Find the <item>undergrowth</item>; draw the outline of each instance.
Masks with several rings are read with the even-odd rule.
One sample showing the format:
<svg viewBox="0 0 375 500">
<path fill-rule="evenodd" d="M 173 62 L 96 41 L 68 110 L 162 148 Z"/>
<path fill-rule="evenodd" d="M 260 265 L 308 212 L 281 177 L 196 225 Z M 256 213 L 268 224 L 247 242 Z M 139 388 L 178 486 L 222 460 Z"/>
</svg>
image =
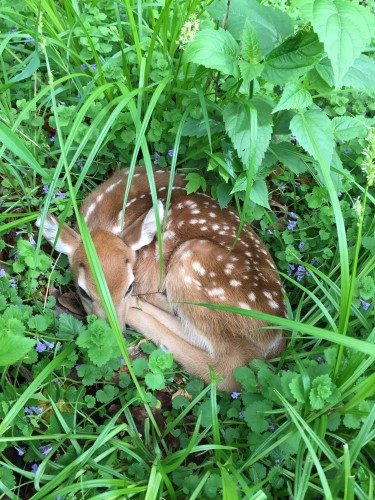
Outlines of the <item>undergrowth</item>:
<svg viewBox="0 0 375 500">
<path fill-rule="evenodd" d="M 343 0 L 268 1 L 242 0 L 166 0 L 157 4 L 132 0 L 88 2 L 17 0 L 11 3 L 0 0 L 0 176 L 0 262 L 0 493 L 5 499 L 226 498 L 319 498 L 370 499 L 374 497 L 374 362 L 375 222 L 374 214 L 375 140 L 374 124 L 375 66 L 373 57 L 374 3 Z M 282 358 L 270 362 L 255 360 L 235 372 L 244 390 L 230 394 L 217 391 L 214 373 L 209 387 L 185 374 L 170 356 L 130 331 L 125 343 L 89 234 L 78 215 L 79 204 L 93 188 L 117 169 L 138 164 L 179 170 L 186 176 L 188 193 L 201 189 L 216 198 L 222 208 L 234 204 L 243 221 L 249 221 L 267 244 L 279 268 L 288 301 L 289 318 L 270 318 L 283 329 L 290 342 Z M 103 297 L 109 322 L 79 314 L 66 256 L 51 253 L 33 224 L 41 211 L 43 219 L 49 210 L 70 223 L 78 222 Z"/>
</svg>

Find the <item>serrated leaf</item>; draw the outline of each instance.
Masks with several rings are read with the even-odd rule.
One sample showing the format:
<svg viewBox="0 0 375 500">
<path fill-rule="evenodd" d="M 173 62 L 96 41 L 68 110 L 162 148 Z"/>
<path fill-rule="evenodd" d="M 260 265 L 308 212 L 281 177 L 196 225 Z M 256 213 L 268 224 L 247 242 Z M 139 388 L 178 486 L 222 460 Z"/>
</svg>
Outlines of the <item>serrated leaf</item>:
<svg viewBox="0 0 375 500">
<path fill-rule="evenodd" d="M 258 179 L 254 181 L 254 182 L 250 192 L 250 200 L 257 204 L 258 205 L 262 206 L 268 209 L 270 209 L 270 207 L 268 199 L 268 190 L 266 182 L 262 179 Z"/>
<path fill-rule="evenodd" d="M 258 34 L 260 49 L 263 56 L 267 55 L 274 47 L 287 37 L 293 33 L 293 25 L 289 16 L 284 12 L 278 9 L 274 9 L 270 7 L 261 5 L 255 0 L 237 0 L 231 3 L 229 15 L 226 25 L 226 29 L 230 31 L 236 40 L 241 40 L 245 23 L 249 21 Z M 227 0 L 216 0 L 211 3 L 207 9 L 210 14 L 213 18 L 221 23 L 225 17 L 227 12 Z"/>
<path fill-rule="evenodd" d="M 136 358 L 132 363 L 134 372 L 137 377 L 143 376 L 144 374 L 148 369 L 148 361 L 144 358 L 140 357 L 142 358 Z"/>
<path fill-rule="evenodd" d="M 361 120 L 362 117 L 356 118 L 354 117 L 344 116 L 342 117 L 337 117 L 333 118 L 332 122 L 333 132 L 336 138 L 340 140 L 346 141 L 357 138 L 362 138 L 366 137 L 367 133 L 367 128 Z"/>
<path fill-rule="evenodd" d="M 223 111 L 223 117 L 226 130 L 236 150 L 246 169 L 248 168 L 249 164 L 251 146 L 252 132 L 250 126 L 251 121 L 250 116 L 250 110 L 248 106 L 241 102 L 228 104 Z M 250 104 L 254 106 L 257 110 L 257 118 L 258 124 L 257 131 L 255 168 L 259 167 L 263 159 L 271 138 L 272 130 L 272 119 L 271 114 L 272 108 L 272 104 L 268 99 L 258 96 L 250 100 Z"/>
<path fill-rule="evenodd" d="M 86 364 L 82 364 L 77 367 L 77 373 L 82 379 L 82 383 L 87 386 L 92 385 L 98 380 L 100 379 L 102 375 L 101 374 L 95 366 Z"/>
<path fill-rule="evenodd" d="M 343 78 L 342 84 L 345 86 L 361 90 L 365 90 L 367 92 L 375 92 L 375 60 L 363 54 L 355 60 L 353 64 Z"/>
<path fill-rule="evenodd" d="M 253 371 L 249 367 L 245 366 L 240 366 L 235 369 L 234 374 L 235 379 L 240 382 L 244 389 L 248 392 L 257 392 L 257 383 L 255 375 Z"/>
<path fill-rule="evenodd" d="M 110 327 L 103 319 L 99 318 L 89 325 L 89 328 L 78 336 L 76 342 L 78 346 L 87 350 L 88 356 L 93 363 L 98 366 L 102 366 L 108 362 L 110 358 L 114 357 L 115 351 L 117 347 L 117 343 Z"/>
<path fill-rule="evenodd" d="M 289 382 L 289 388 L 293 396 L 298 402 L 303 403 L 305 402 L 305 397 L 303 383 L 302 376 L 298 374 Z"/>
<path fill-rule="evenodd" d="M 241 61 L 238 62 L 241 77 L 243 80 L 243 85 L 248 86 L 253 79 L 258 77 L 262 72 L 263 70 L 263 64 L 253 64 L 249 62 Z"/>
<path fill-rule="evenodd" d="M 238 66 L 237 61 L 239 48 L 237 42 L 228 31 L 219 28 L 218 30 L 207 29 L 196 33 L 194 40 L 188 44 L 184 52 L 183 57 L 184 63 L 193 63 L 198 64 L 210 69 L 214 69 L 226 75 L 230 75 L 238 77 Z"/>
<path fill-rule="evenodd" d="M 194 172 L 187 174 L 186 179 L 187 180 L 186 189 L 187 193 L 190 194 L 197 191 L 198 191 L 201 187 L 203 191 L 205 191 L 207 186 L 205 178 L 197 173 Z"/>
<path fill-rule="evenodd" d="M 86 329 L 85 328 L 82 321 L 75 318 L 70 314 L 62 313 L 59 317 L 58 337 L 67 340 L 73 339 Z"/>
<path fill-rule="evenodd" d="M 98 390 L 96 393 L 96 398 L 99 402 L 103 403 L 107 403 L 112 401 L 118 394 L 120 390 L 116 387 L 112 385 L 105 385 L 102 390 Z"/>
<path fill-rule="evenodd" d="M 7 366 L 15 363 L 20 360 L 33 348 L 36 343 L 35 340 L 27 338 L 7 332 L 1 332 L 0 337 L 0 366 Z"/>
<path fill-rule="evenodd" d="M 320 43 L 316 34 L 312 32 L 299 31 L 293 36 L 286 40 L 269 54 L 266 60 L 263 75 L 266 79 L 276 84 L 284 83 L 288 81 L 293 80 L 306 73 L 319 61 L 323 53 L 323 44 Z"/>
<path fill-rule="evenodd" d="M 335 144 L 330 120 L 324 112 L 318 109 L 314 109 L 295 115 L 291 121 L 290 126 L 293 135 L 296 136 L 298 142 L 312 157 L 318 160 L 317 150 L 321 154 L 324 159 L 327 166 L 330 166 Z"/>
<path fill-rule="evenodd" d="M 146 374 L 145 378 L 145 382 L 148 387 L 152 390 L 160 390 L 164 388 L 166 384 L 164 375 L 161 373 L 150 373 L 150 372 Z"/>
<path fill-rule="evenodd" d="M 309 107 L 313 101 L 310 93 L 302 87 L 302 85 L 297 82 L 288 82 L 285 86 L 281 97 L 279 102 L 272 112 L 273 113 L 280 111 L 280 110 L 297 109 L 297 110 Z"/>
<path fill-rule="evenodd" d="M 261 54 L 259 45 L 259 41 L 257 33 L 248 20 L 246 20 L 242 36 L 241 51 L 241 56 L 250 63 L 255 64 L 259 62 L 261 58 Z"/>
<path fill-rule="evenodd" d="M 307 165 L 302 153 L 293 145 L 289 143 L 280 143 L 276 144 L 272 144 L 269 150 L 285 168 L 290 170 L 297 175 L 304 173 L 307 169 Z"/>
<path fill-rule="evenodd" d="M 346 0 L 315 0 L 312 12 L 312 24 L 316 33 L 318 34 L 320 41 L 324 43 L 325 50 L 331 62 L 335 78 L 335 83 L 336 87 L 341 86 L 344 76 L 355 60 L 370 42 L 374 32 L 375 26 L 374 20 L 364 8 Z"/>
<path fill-rule="evenodd" d="M 262 401 L 256 401 L 243 412 L 244 418 L 246 422 L 253 432 L 259 433 L 264 432 L 268 428 L 269 424 L 266 418 L 266 412 L 268 412 L 272 409 L 272 405 L 269 401 L 266 400 Z"/>
</svg>

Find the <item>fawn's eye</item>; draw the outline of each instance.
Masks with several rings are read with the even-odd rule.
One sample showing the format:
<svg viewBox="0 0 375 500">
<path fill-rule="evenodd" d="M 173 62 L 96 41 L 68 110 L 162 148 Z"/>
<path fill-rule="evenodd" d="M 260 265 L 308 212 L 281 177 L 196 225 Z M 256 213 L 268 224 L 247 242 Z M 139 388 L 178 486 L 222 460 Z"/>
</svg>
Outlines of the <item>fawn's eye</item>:
<svg viewBox="0 0 375 500">
<path fill-rule="evenodd" d="M 82 298 L 83 298 L 91 302 L 92 302 L 92 299 L 84 289 L 80 287 L 78 287 L 79 292 Z"/>
<path fill-rule="evenodd" d="M 130 294 L 133 289 L 134 282 L 132 282 L 128 288 L 126 292 L 124 297 L 126 297 Z"/>
</svg>

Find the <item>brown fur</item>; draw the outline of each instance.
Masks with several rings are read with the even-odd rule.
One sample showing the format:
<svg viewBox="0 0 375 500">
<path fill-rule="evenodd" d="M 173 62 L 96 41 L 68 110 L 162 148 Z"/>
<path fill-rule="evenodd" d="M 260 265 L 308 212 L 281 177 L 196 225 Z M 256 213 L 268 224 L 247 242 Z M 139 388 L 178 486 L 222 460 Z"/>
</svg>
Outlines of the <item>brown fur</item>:
<svg viewBox="0 0 375 500">
<path fill-rule="evenodd" d="M 239 388 L 233 376 L 233 370 L 254 358 L 263 359 L 279 355 L 286 345 L 279 329 L 267 328 L 267 323 L 245 316 L 184 303 L 185 302 L 211 303 L 244 308 L 284 316 L 285 306 L 280 283 L 273 261 L 267 249 L 247 223 L 238 241 L 231 251 L 239 221 L 237 214 L 230 208 L 221 211 L 216 201 L 203 194 L 186 195 L 182 176 L 176 175 L 162 243 L 163 257 L 163 273 L 160 277 L 158 246 L 148 179 L 144 168 L 136 167 L 125 212 L 123 231 L 119 216 L 128 179 L 128 169 L 120 170 L 91 193 L 82 205 L 81 211 L 90 230 L 119 319 L 174 354 L 176 358 L 191 374 L 210 382 L 209 365 L 213 367 L 217 376 L 225 376 L 219 387 L 225 390 L 234 390 Z M 68 254 L 78 285 L 85 290 L 92 300 L 81 299 L 87 312 L 104 315 L 79 235 L 72 239 L 72 230 L 63 225 L 59 240 L 60 250 Z M 153 169 L 158 198 L 165 205 L 170 172 Z M 46 237 L 51 241 L 55 223 L 52 217 L 48 222 L 53 227 Z M 134 287 L 131 295 L 125 295 L 134 279 Z"/>
</svg>

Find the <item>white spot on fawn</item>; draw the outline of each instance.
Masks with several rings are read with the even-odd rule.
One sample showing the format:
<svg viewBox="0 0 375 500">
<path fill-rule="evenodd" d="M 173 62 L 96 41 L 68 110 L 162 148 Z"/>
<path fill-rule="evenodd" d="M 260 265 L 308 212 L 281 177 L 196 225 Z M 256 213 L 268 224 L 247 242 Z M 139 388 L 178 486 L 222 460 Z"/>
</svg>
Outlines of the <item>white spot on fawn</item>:
<svg viewBox="0 0 375 500">
<path fill-rule="evenodd" d="M 197 270 L 198 274 L 203 275 L 201 276 L 205 275 L 206 271 L 202 265 L 198 262 L 196 261 L 192 263 L 192 267 L 196 272 Z"/>
<path fill-rule="evenodd" d="M 229 282 L 232 287 L 236 287 L 241 286 L 241 282 L 237 280 L 231 279 L 233 280 L 229 280 L 231 281 Z"/>
<path fill-rule="evenodd" d="M 223 288 L 214 288 L 210 290 L 208 290 L 208 295 L 211 296 L 225 296 L 225 292 Z"/>
</svg>

